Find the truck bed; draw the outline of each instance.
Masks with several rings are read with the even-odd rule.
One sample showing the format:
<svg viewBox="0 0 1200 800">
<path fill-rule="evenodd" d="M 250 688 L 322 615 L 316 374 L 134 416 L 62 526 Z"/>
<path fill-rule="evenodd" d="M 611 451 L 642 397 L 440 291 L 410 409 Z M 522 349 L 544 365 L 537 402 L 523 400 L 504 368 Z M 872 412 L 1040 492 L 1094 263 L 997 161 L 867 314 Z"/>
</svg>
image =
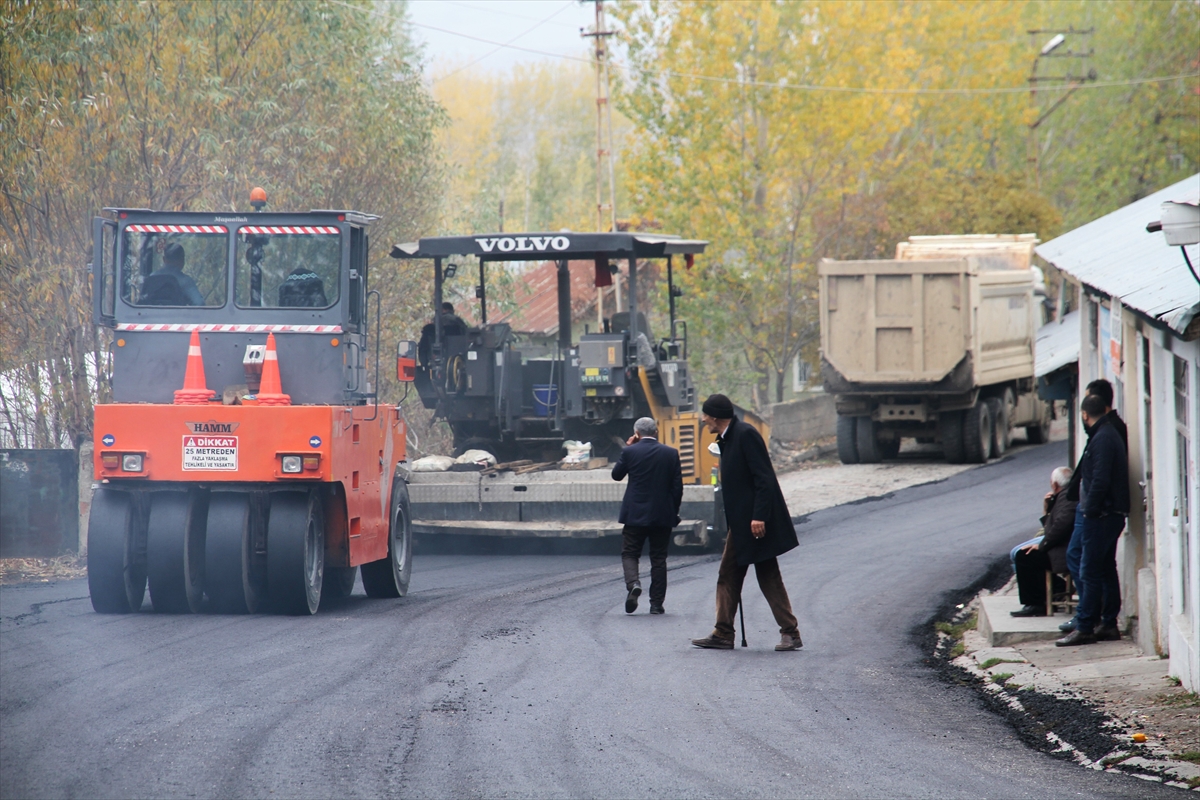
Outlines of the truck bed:
<svg viewBox="0 0 1200 800">
<path fill-rule="evenodd" d="M 973 257 L 964 259 L 843 261 L 823 260 L 819 267 L 822 359 L 835 375 L 825 376 L 838 392 L 918 389 L 925 391 L 964 392 L 974 387 L 1028 378 L 1033 374 L 1033 338 L 1036 327 L 1033 273 L 1028 270 L 984 270 Z"/>
</svg>

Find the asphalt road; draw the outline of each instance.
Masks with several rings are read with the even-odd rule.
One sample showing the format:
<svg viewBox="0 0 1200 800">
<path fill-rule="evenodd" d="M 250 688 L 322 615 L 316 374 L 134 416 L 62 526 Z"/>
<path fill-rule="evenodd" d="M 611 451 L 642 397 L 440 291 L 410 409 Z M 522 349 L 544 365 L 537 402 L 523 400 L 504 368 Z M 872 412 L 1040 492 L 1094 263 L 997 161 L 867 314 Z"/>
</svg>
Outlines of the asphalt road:
<svg viewBox="0 0 1200 800">
<path fill-rule="evenodd" d="M 0 589 L 0 793 L 2 797 L 1002 797 L 1175 797 L 1178 790 L 1120 775 L 1092 772 L 1029 749 L 967 689 L 946 686 L 922 661 L 909 631 L 933 612 L 943 591 L 966 585 L 1033 528 L 1049 471 L 1066 458 L 1065 444 L 1055 443 L 887 499 L 815 512 L 800 528 L 800 546 L 781 560 L 806 647 L 801 652 L 775 653 L 778 632 L 751 576 L 746 596 L 749 649 L 700 651 L 687 640 L 710 632 L 717 561 L 709 556 L 673 558 L 665 616 L 626 615 L 617 555 L 418 555 L 408 598 L 372 602 L 358 594 L 310 618 L 93 614 L 84 581 Z"/>
</svg>

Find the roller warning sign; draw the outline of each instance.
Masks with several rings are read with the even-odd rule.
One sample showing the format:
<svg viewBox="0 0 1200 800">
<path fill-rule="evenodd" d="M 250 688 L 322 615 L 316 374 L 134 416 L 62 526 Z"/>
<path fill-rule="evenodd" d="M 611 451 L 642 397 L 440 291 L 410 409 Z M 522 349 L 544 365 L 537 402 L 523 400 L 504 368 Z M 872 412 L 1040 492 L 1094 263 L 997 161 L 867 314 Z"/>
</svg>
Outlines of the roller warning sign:
<svg viewBox="0 0 1200 800">
<path fill-rule="evenodd" d="M 214 436 L 188 435 L 183 437 L 183 453 L 182 470 L 207 470 L 236 471 L 238 467 L 238 436 Z"/>
</svg>

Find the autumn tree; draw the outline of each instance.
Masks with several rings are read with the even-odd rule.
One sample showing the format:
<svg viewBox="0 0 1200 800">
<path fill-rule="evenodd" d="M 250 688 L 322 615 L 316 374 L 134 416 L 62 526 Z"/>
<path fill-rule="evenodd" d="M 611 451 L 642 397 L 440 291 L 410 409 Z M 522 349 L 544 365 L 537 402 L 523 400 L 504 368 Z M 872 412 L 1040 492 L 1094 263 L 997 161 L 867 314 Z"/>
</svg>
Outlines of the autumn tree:
<svg viewBox="0 0 1200 800">
<path fill-rule="evenodd" d="M 30 447 L 69 446 L 90 434 L 92 402 L 105 397 L 107 344 L 91 323 L 88 257 L 91 218 L 105 205 L 170 210 L 245 210 L 251 186 L 266 186 L 274 209 L 357 208 L 383 216 L 372 232 L 375 242 L 390 243 L 423 231 L 438 205 L 441 169 L 433 136 L 442 115 L 424 88 L 412 49 L 400 33 L 403 6 L 378 6 L 364 2 L 126 2 L 5 0 L 0 17 L 0 89 L 5 101 L 0 125 L 0 357 L 0 393 L 10 425 L 7 435 Z M 376 285 L 384 290 L 390 336 L 413 331 L 427 276 L 403 274 L 381 247 L 375 251 Z"/>
<path fill-rule="evenodd" d="M 1200 171 L 1200 4 L 1186 0 L 1166 0 L 1150 3 L 1131 0 L 1034 2 L 1028 16 L 1029 28 L 1095 30 L 1090 36 L 1067 35 L 1062 50 L 1093 53 L 1088 62 L 1096 71 L 1096 89 L 1085 83 L 1047 117 L 1037 132 L 1042 189 L 1062 212 L 1066 229 L 1081 225 Z M 1066 93 L 1062 90 L 1045 95 L 1037 110 L 1043 114 Z M 1081 73 L 1069 60 L 1046 69 L 1047 74 Z M 1025 54 L 1028 63 L 1047 37 L 1029 41 Z M 1175 75 L 1172 80 L 1141 81 Z M 1105 83 L 1126 84 L 1104 87 Z"/>
<path fill-rule="evenodd" d="M 683 305 L 699 338 L 696 368 L 703 385 L 766 390 L 780 401 L 791 360 L 818 339 L 814 266 L 838 230 L 816 224 L 840 206 L 845 196 L 868 192 L 930 142 L 956 134 L 962 143 L 954 167 L 984 161 L 1008 127 L 1018 124 L 1007 99 L 946 98 L 938 92 L 948 88 L 982 89 L 1021 81 L 1009 53 L 1013 39 L 995 33 L 1019 29 L 1020 5 L 848 2 L 630 3 L 618 7 L 631 66 L 620 86 L 621 107 L 638 127 L 630 146 L 627 185 L 635 207 L 674 229 L 714 241 L 702 267 L 682 280 L 691 296 Z"/>
</svg>

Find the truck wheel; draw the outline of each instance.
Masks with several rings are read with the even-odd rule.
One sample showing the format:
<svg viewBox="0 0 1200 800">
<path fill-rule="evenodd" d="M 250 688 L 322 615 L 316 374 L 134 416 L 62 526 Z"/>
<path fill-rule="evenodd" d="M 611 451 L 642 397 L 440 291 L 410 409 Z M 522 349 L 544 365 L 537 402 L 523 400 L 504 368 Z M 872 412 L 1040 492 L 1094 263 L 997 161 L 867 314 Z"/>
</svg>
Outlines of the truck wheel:
<svg viewBox="0 0 1200 800">
<path fill-rule="evenodd" d="M 842 464 L 858 464 L 859 460 L 856 441 L 856 417 L 837 415 L 837 451 Z"/>
<path fill-rule="evenodd" d="M 303 492 L 285 491 L 271 494 L 267 539 L 267 567 L 268 589 L 275 608 L 282 613 L 296 615 L 310 615 L 315 613 L 319 605 L 324 574 L 324 516 L 320 495 L 315 491 Z"/>
<path fill-rule="evenodd" d="M 262 521 L 255 512 L 256 504 L 251 494 L 244 492 L 213 492 L 209 501 L 205 550 L 206 560 L 205 589 L 216 611 L 223 613 L 257 613 L 266 594 L 265 576 L 254 562 L 254 540 L 261 537 Z"/>
<path fill-rule="evenodd" d="M 147 532 L 147 572 L 150 596 L 155 611 L 169 613 L 194 613 L 200 610 L 204 592 L 206 531 L 208 503 L 207 493 L 197 488 L 184 491 L 161 491 L 151 494 Z"/>
<path fill-rule="evenodd" d="M 1011 397 L 1011 391 L 1006 389 L 1002 396 L 988 398 L 989 410 L 992 417 L 992 434 L 991 457 L 996 458 L 1003 456 L 1011 444 L 1011 411 L 1013 404 Z"/>
<path fill-rule="evenodd" d="M 878 440 L 878 431 L 879 425 L 868 416 L 858 417 L 856 423 L 856 446 L 860 463 L 879 463 L 883 457 L 883 452 Z"/>
<path fill-rule="evenodd" d="M 963 419 L 963 430 L 964 460 L 968 463 L 986 464 L 991 449 L 992 427 L 990 409 L 986 400 L 980 398 L 972 408 L 967 410 Z"/>
<path fill-rule="evenodd" d="M 409 585 L 412 565 L 412 529 L 407 486 L 402 479 L 396 478 L 393 484 L 390 512 L 389 539 L 388 553 L 386 558 L 362 565 L 363 585 L 369 598 L 395 598 L 405 596 Z"/>
<path fill-rule="evenodd" d="M 351 596 L 358 573 L 358 567 L 327 567 L 322 586 L 322 600 L 328 599 L 343 599 Z"/>
<path fill-rule="evenodd" d="M 964 414 L 960 411 L 940 412 L 938 420 L 939 432 L 945 457 L 949 463 L 958 464 L 963 463 L 966 459 L 964 444 Z"/>
<path fill-rule="evenodd" d="M 890 460 L 897 458 L 901 447 L 902 441 L 900 437 L 884 440 L 879 446 L 883 459 Z"/>
<path fill-rule="evenodd" d="M 87 546 L 87 568 L 89 591 L 93 608 L 97 613 L 127 613 L 140 610 L 146 592 L 146 575 L 145 552 L 146 520 L 140 497 L 131 493 L 101 488 L 94 493 L 88 523 Z"/>
<path fill-rule="evenodd" d="M 1049 404 L 1038 400 L 1039 414 L 1039 418 L 1037 423 L 1025 427 L 1027 441 L 1031 444 L 1042 444 L 1048 442 L 1050 437 L 1050 425 Z"/>
</svg>

